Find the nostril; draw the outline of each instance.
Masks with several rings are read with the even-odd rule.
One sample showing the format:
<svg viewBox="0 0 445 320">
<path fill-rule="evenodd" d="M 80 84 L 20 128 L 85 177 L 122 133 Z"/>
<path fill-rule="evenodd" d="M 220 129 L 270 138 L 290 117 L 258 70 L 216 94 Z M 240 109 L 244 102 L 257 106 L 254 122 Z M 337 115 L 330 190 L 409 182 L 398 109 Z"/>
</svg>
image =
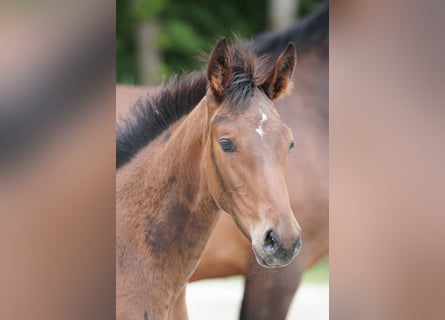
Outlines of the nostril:
<svg viewBox="0 0 445 320">
<path fill-rule="evenodd" d="M 265 250 L 271 253 L 274 253 L 277 249 L 279 245 L 278 242 L 278 238 L 274 231 L 272 230 L 270 230 L 266 233 L 264 241 L 264 246 Z"/>
<path fill-rule="evenodd" d="M 302 247 L 302 237 L 303 236 L 299 235 L 296 241 L 295 245 L 294 254 L 298 254 Z"/>
</svg>

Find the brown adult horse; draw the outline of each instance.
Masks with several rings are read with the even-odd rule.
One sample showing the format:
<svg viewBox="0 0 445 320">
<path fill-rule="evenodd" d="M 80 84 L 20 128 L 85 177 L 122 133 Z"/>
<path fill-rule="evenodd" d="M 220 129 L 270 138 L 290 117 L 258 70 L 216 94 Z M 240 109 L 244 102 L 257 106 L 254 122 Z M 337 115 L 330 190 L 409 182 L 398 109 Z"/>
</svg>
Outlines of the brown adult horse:
<svg viewBox="0 0 445 320">
<path fill-rule="evenodd" d="M 296 59 L 295 47 L 289 44 L 270 69 L 261 68 L 261 60 L 247 47 L 240 43 L 228 48 L 224 38 L 217 43 L 210 56 L 206 73 L 193 74 L 172 82 L 148 99 L 141 99 L 129 117 L 117 126 L 116 223 L 116 298 L 117 318 L 123 319 L 187 319 L 185 300 L 185 287 L 201 256 L 207 241 L 218 219 L 221 210 L 229 213 L 242 233 L 249 239 L 257 262 L 263 267 L 273 268 L 288 265 L 301 249 L 301 230 L 290 207 L 284 172 L 288 152 L 294 145 L 291 131 L 281 120 L 273 105 L 273 101 L 285 93 L 289 87 Z"/>
<path fill-rule="evenodd" d="M 249 244 L 226 215 L 222 215 L 208 242 L 201 261 L 192 277 L 192 280 L 220 277 L 240 274 L 246 277 L 244 296 L 240 316 L 241 320 L 276 320 L 285 319 L 292 299 L 298 287 L 302 273 L 327 254 L 329 246 L 328 183 L 328 123 L 329 119 L 328 86 L 329 53 L 328 40 L 328 4 L 325 3 L 309 16 L 289 29 L 282 32 L 266 34 L 253 41 L 260 54 L 268 53 L 274 57 L 290 41 L 294 42 L 299 53 L 297 72 L 293 76 L 294 88 L 291 95 L 276 102 L 277 110 L 293 131 L 295 138 L 296 151 L 289 159 L 286 171 L 286 177 L 292 209 L 301 225 L 303 232 L 303 249 L 290 266 L 276 270 L 259 268 L 251 252 Z"/>
</svg>

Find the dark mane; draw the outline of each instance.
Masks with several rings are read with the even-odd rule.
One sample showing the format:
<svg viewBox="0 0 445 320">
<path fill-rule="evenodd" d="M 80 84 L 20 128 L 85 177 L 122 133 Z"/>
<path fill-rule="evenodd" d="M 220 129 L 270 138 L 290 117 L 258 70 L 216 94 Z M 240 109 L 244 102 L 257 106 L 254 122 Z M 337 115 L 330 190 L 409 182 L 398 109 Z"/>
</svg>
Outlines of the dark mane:
<svg viewBox="0 0 445 320">
<path fill-rule="evenodd" d="M 195 72 L 179 78 L 175 77 L 167 83 L 159 87 L 155 93 L 139 98 L 128 117 L 119 121 L 116 130 L 116 168 L 118 169 L 175 122 L 188 113 L 199 103 L 206 94 L 207 80 L 205 72 Z M 226 87 L 223 99 L 233 108 L 241 107 L 253 95 L 255 88 L 259 87 L 266 79 L 265 71 L 261 68 L 263 59 L 257 57 L 249 44 L 239 41 L 229 48 L 232 59 L 233 68 L 231 77 Z"/>
<path fill-rule="evenodd" d="M 322 43 L 328 49 L 329 27 L 329 5 L 327 1 L 318 6 L 315 10 L 284 31 L 274 32 L 266 32 L 261 34 L 253 39 L 252 44 L 256 52 L 261 55 L 265 54 L 269 54 L 272 58 L 276 58 L 285 48 L 289 42 L 293 42 L 295 45 L 298 53 L 301 53 L 317 44 Z"/>
<path fill-rule="evenodd" d="M 191 73 L 180 78 L 174 77 L 167 83 L 158 88 L 154 94 L 143 96 L 138 99 L 130 114 L 127 118 L 118 120 L 116 130 L 116 168 L 118 169 L 132 158 L 132 157 L 180 118 L 190 112 L 199 102 L 204 96 L 206 92 L 206 78 L 204 72 L 198 73 Z"/>
</svg>

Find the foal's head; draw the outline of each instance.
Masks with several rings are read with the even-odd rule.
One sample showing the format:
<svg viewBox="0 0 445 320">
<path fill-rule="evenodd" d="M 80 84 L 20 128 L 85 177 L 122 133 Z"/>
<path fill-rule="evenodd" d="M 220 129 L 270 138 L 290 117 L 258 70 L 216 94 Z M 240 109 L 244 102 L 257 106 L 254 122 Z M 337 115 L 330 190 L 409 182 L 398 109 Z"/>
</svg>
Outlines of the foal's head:
<svg viewBox="0 0 445 320">
<path fill-rule="evenodd" d="M 254 253 L 259 264 L 266 267 L 277 267 L 289 264 L 301 249 L 301 230 L 290 207 L 284 169 L 288 154 L 294 147 L 292 134 L 290 130 L 281 120 L 273 105 L 273 101 L 285 93 L 290 86 L 290 81 L 296 61 L 295 47 L 290 43 L 269 71 L 261 70 L 259 60 L 248 49 L 237 46 L 228 48 L 225 39 L 221 39 L 214 48 L 209 59 L 207 71 L 208 88 L 206 96 L 210 127 L 209 134 L 207 172 L 210 191 L 218 207 L 230 214 L 244 235 L 251 240 Z"/>
</svg>

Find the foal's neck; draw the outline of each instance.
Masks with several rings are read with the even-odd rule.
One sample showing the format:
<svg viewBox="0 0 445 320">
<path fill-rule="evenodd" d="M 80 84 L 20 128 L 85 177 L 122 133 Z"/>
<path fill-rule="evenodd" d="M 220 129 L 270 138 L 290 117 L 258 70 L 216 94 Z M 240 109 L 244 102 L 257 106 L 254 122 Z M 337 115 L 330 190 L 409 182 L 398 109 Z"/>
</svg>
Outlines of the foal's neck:
<svg viewBox="0 0 445 320">
<path fill-rule="evenodd" d="M 137 295 L 140 301 L 142 296 L 146 296 L 145 300 L 140 303 L 148 306 L 163 305 L 168 306 L 185 285 L 199 261 L 207 241 L 218 219 L 218 209 L 208 190 L 204 149 L 208 141 L 208 117 L 205 97 L 187 116 L 161 135 L 118 172 L 117 177 L 117 271 L 123 279 L 117 285 L 120 294 Z"/>
<path fill-rule="evenodd" d="M 206 169 L 206 158 L 205 149 L 208 142 L 209 130 L 207 107 L 207 101 L 205 97 L 189 114 L 158 138 L 157 144 L 143 151 L 152 154 L 156 149 L 160 149 L 156 156 L 152 158 L 153 163 L 157 163 L 157 166 L 151 166 L 151 172 L 146 172 L 150 175 L 154 174 L 158 177 L 157 186 L 167 186 L 169 190 L 166 194 L 161 195 L 160 200 L 169 204 L 175 203 L 180 205 L 192 214 L 196 214 L 205 213 L 204 219 L 209 218 L 208 210 L 213 210 L 217 211 L 216 206 L 209 192 L 208 187 Z M 168 199 L 167 194 L 175 195 L 173 199 Z"/>
</svg>

